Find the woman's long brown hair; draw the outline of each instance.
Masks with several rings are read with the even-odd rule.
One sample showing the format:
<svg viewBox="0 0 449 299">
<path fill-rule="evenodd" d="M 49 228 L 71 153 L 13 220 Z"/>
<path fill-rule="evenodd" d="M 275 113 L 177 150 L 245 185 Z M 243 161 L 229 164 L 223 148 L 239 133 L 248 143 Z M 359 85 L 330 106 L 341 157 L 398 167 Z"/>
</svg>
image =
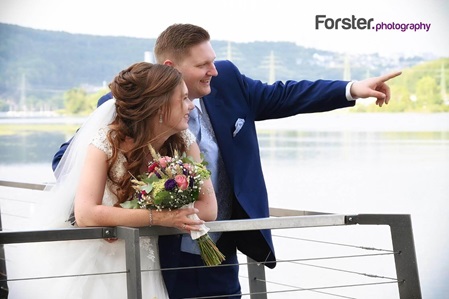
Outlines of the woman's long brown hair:
<svg viewBox="0 0 449 299">
<path fill-rule="evenodd" d="M 154 118 L 158 118 L 162 107 L 166 117 L 170 114 L 169 101 L 176 88 L 182 81 L 182 76 L 180 72 L 169 66 L 140 62 L 133 65 L 119 73 L 109 85 L 113 96 L 116 100 L 116 116 L 110 127 L 108 139 L 112 146 L 112 155 L 108 162 L 108 178 L 117 186 L 117 190 L 112 190 L 116 195 L 120 204 L 130 198 L 134 191 L 131 186 L 131 178 L 139 175 L 143 165 L 148 162 L 148 146 L 156 138 L 153 127 Z M 184 140 L 178 132 L 168 138 L 160 150 L 161 155 L 173 155 L 174 151 L 183 152 L 187 149 Z M 122 152 L 127 159 L 125 166 L 126 172 L 122 177 L 117 178 L 111 175 L 111 168 L 117 161 L 119 152 Z M 125 150 L 122 145 L 127 137 L 132 138 L 134 142 L 131 148 Z"/>
</svg>

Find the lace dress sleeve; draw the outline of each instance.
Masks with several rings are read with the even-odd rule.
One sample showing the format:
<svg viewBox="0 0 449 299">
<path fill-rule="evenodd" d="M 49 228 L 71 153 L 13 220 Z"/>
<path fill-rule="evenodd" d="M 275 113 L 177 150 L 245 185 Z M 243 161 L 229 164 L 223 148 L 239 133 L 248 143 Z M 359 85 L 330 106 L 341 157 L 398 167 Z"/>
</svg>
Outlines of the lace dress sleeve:
<svg viewBox="0 0 449 299">
<path fill-rule="evenodd" d="M 109 159 L 112 155 L 112 144 L 108 141 L 107 135 L 109 128 L 105 127 L 100 129 L 93 139 L 92 138 L 91 144 L 99 149 L 104 152 Z M 123 154 L 119 151 L 116 162 L 112 165 L 111 170 L 111 175 L 115 180 L 123 176 L 126 170 L 125 167 L 126 159 Z M 116 186 L 108 177 L 107 179 L 105 191 L 102 201 L 104 205 L 113 206 L 118 200 L 114 193 Z"/>
<path fill-rule="evenodd" d="M 112 155 L 112 148 L 110 143 L 107 138 L 108 127 L 104 127 L 100 129 L 99 130 L 97 134 L 96 134 L 91 143 L 93 145 L 102 151 L 106 153 L 106 154 L 109 159 Z"/>
<path fill-rule="evenodd" d="M 196 139 L 194 135 L 191 131 L 187 129 L 188 130 L 182 131 L 182 137 L 183 137 L 186 144 L 187 148 L 188 149 L 192 143 L 196 142 Z"/>
</svg>

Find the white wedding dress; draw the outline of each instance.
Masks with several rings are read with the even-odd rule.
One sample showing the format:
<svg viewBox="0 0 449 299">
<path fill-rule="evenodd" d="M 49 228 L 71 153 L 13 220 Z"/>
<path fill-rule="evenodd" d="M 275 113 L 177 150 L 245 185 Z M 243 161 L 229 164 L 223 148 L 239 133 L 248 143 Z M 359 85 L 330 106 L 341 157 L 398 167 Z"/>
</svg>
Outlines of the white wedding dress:
<svg viewBox="0 0 449 299">
<path fill-rule="evenodd" d="M 120 240 L 110 243 L 102 239 L 91 240 L 17 244 L 5 245 L 5 251 L 9 289 L 10 289 L 9 299 L 63 299 L 97 299 L 101 298 L 116 299 L 127 299 L 125 255 L 124 241 Z M 110 156 L 111 146 L 106 137 L 107 127 L 113 116 L 114 107 L 111 100 L 96 109 L 104 112 L 93 112 L 93 120 L 87 121 L 76 135 L 77 140 L 71 142 L 72 149 L 61 162 L 64 166 L 62 170 L 57 172 L 58 180 L 54 188 L 49 191 L 41 191 L 36 206 L 30 213 L 30 217 L 25 220 L 5 221 L 3 228 L 8 231 L 19 230 L 67 228 L 72 227 L 66 220 L 72 207 L 74 193 L 81 167 L 85 154 L 81 150 L 90 142 Z M 157 241 L 157 237 L 140 237 L 142 295 L 144 299 L 163 299 L 168 297 L 160 269 Z M 112 183 L 108 180 L 103 199 L 103 204 L 113 206 L 117 199 L 111 192 Z M 113 167 L 114 175 L 121 176 L 125 170 L 123 163 L 126 157 L 119 154 L 119 159 Z M 193 135 L 188 130 L 184 136 L 189 146 L 194 140 Z M 22 280 L 26 278 L 40 278 L 44 279 Z"/>
</svg>

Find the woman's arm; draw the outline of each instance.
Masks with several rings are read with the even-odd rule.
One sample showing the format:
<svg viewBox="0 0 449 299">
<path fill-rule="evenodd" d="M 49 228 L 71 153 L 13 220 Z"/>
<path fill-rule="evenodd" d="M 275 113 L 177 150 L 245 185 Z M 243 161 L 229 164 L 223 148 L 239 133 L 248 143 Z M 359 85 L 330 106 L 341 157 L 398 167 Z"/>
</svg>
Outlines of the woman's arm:
<svg viewBox="0 0 449 299">
<path fill-rule="evenodd" d="M 152 225 L 174 227 L 182 229 L 185 224 L 189 225 L 191 230 L 197 225 L 203 224 L 203 220 L 192 220 L 186 216 L 191 214 L 198 213 L 198 209 L 182 209 L 170 211 L 152 211 L 151 220 L 150 224 L 150 211 L 143 209 L 128 209 L 117 207 L 103 205 L 102 201 L 107 179 L 107 157 L 105 153 L 94 146 L 89 145 L 75 198 L 75 216 L 77 225 L 81 227 L 90 226 L 119 226 L 142 227 Z"/>
<path fill-rule="evenodd" d="M 204 181 L 198 199 L 195 203 L 195 207 L 199 210 L 198 217 L 203 220 L 208 221 L 212 221 L 216 220 L 217 214 L 217 202 L 215 192 L 210 178 L 205 180 Z M 187 155 L 192 157 L 196 162 L 201 162 L 200 151 L 198 144 L 194 141 L 189 147 L 187 151 Z"/>
</svg>

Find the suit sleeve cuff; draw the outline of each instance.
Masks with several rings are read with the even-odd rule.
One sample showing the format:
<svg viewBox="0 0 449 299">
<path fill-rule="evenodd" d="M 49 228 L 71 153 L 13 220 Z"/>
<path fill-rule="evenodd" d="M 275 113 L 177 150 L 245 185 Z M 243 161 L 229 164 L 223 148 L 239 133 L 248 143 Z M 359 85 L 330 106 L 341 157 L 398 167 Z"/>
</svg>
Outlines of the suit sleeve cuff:
<svg viewBox="0 0 449 299">
<path fill-rule="evenodd" d="M 350 92 L 352 84 L 356 81 L 350 81 L 346 86 L 346 97 L 348 101 L 354 101 L 358 98 L 355 97 L 352 97 L 351 92 Z"/>
</svg>

